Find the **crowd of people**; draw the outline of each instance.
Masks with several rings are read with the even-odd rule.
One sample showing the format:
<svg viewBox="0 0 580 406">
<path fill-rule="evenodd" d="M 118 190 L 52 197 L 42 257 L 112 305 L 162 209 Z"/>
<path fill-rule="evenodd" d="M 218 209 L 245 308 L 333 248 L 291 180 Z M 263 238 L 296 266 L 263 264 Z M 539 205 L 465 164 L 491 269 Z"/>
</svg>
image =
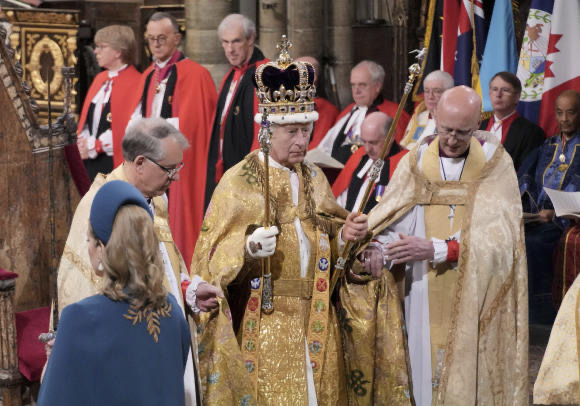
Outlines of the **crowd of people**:
<svg viewBox="0 0 580 406">
<path fill-rule="evenodd" d="M 95 36 L 95 53 L 103 72 L 96 77 L 85 100 L 78 127 L 78 149 L 92 183 L 76 210 L 58 271 L 58 303 L 61 316 L 40 393 L 39 405 L 104 404 L 327 405 L 366 404 L 411 405 L 528 404 L 528 323 L 553 323 L 552 281 L 557 258 L 572 255 L 557 244 L 576 224 L 558 216 L 543 187 L 572 192 L 580 190 L 577 148 L 580 143 L 580 92 L 562 91 L 554 106 L 561 133 L 549 134 L 515 112 L 522 88 L 516 75 L 500 71 L 490 81 L 491 118 L 481 121 L 482 98 L 471 88 L 454 85 L 452 76 L 439 70 L 425 76 L 423 98 L 411 116 L 404 111 L 394 123 L 398 105 L 383 98 L 384 68 L 367 59 L 353 67 L 350 78 L 353 102 L 342 111 L 316 94 L 318 60 L 308 56 L 292 59 L 283 39 L 278 60 L 269 61 L 255 44 L 256 24 L 241 14 L 228 15 L 216 29 L 230 67 L 217 92 L 209 71 L 177 50 L 181 39 L 177 22 L 169 13 L 154 13 L 147 24 L 145 36 L 154 62 L 140 75 L 132 64 L 136 35 L 127 27 L 115 25 L 103 28 Z M 313 148 L 344 165 L 331 186 L 321 168 L 304 157 Z M 564 299 L 560 324 L 574 323 L 575 299 Z M 563 275 L 564 290 L 576 297 L 579 288 Z M 541 377 L 557 373 L 551 357 Z M 547 398 L 551 391 L 540 384 L 537 392 Z M 575 389 L 579 385 L 576 355 Z"/>
</svg>

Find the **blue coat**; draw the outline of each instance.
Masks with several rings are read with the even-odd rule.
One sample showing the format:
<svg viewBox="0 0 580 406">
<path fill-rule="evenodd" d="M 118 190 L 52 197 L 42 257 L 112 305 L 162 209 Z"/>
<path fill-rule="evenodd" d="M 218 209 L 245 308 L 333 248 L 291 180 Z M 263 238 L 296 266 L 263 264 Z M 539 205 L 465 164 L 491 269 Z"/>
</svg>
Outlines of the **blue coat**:
<svg viewBox="0 0 580 406">
<path fill-rule="evenodd" d="M 127 314 L 130 305 L 126 302 L 115 302 L 102 295 L 95 295 L 68 306 L 63 310 L 54 346 L 40 391 L 38 406 L 56 405 L 60 406 L 93 405 L 140 405 L 184 405 L 184 372 L 191 341 L 188 325 L 174 296 L 169 293 L 168 300 L 172 307 L 169 317 L 160 317 L 160 331 L 157 344 L 147 330 L 147 320 L 134 325 L 122 315 Z"/>
</svg>

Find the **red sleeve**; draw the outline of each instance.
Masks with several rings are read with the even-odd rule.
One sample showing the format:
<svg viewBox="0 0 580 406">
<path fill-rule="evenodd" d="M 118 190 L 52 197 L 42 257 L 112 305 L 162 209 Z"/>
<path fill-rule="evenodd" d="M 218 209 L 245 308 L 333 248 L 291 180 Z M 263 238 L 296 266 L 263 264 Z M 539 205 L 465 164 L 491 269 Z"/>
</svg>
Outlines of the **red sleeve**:
<svg viewBox="0 0 580 406">
<path fill-rule="evenodd" d="M 169 208 L 169 220 L 174 240 L 186 263 L 189 268 L 197 238 L 202 224 L 204 204 L 203 193 L 205 187 L 207 168 L 207 159 L 209 144 L 217 100 L 217 94 L 215 85 L 209 71 L 200 65 L 186 58 L 177 64 L 177 81 L 174 96 L 175 104 L 178 100 L 179 111 L 174 111 L 174 116 L 179 117 L 179 128 L 190 143 L 190 148 L 184 151 L 183 157 L 184 167 L 180 173 L 180 179 L 172 184 L 170 191 Z"/>
</svg>

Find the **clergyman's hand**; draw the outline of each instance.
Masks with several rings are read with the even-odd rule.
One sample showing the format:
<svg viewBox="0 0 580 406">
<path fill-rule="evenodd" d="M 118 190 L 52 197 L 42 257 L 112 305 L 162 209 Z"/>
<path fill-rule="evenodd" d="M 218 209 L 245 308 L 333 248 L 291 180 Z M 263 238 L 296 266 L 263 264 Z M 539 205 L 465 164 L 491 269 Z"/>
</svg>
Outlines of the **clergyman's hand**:
<svg viewBox="0 0 580 406">
<path fill-rule="evenodd" d="M 434 247 L 432 241 L 420 237 L 412 236 L 407 236 L 399 233 L 400 240 L 390 243 L 386 248 L 386 259 L 392 261 L 393 264 L 404 263 L 425 260 L 433 260 L 434 256 Z"/>
<path fill-rule="evenodd" d="M 347 216 L 346 222 L 342 230 L 342 237 L 343 241 L 358 241 L 362 239 L 367 235 L 368 229 L 368 217 L 365 215 L 352 212 Z"/>
<path fill-rule="evenodd" d="M 359 260 L 362 262 L 364 271 L 367 273 L 372 274 L 373 278 L 377 279 L 381 279 L 382 270 L 384 263 L 384 259 L 382 251 L 379 247 L 374 246 L 370 246 L 362 252 L 359 256 Z"/>
<path fill-rule="evenodd" d="M 217 297 L 225 297 L 221 289 L 210 284 L 206 282 L 201 282 L 197 287 L 196 292 L 196 305 L 200 310 L 204 312 L 208 312 L 218 307 L 218 302 Z"/>
<path fill-rule="evenodd" d="M 77 144 L 81 158 L 81 159 L 85 160 L 89 158 L 89 154 L 88 150 L 87 139 L 83 137 L 79 137 L 77 140 Z"/>
</svg>

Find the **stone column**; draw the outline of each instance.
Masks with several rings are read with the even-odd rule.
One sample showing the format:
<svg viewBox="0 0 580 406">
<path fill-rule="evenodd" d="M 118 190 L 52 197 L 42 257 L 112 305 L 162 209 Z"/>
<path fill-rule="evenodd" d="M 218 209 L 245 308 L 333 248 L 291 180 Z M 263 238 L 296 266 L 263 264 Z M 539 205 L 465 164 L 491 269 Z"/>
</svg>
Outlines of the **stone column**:
<svg viewBox="0 0 580 406">
<path fill-rule="evenodd" d="M 216 89 L 219 85 L 223 77 L 230 67 L 226 59 L 217 34 L 217 28 L 222 19 L 232 12 L 232 2 L 227 0 L 184 0 L 185 7 L 187 38 L 185 46 L 185 52 L 188 57 L 201 64 L 209 70 L 216 85 Z"/>
<path fill-rule="evenodd" d="M 288 36 L 294 45 L 291 51 L 291 55 L 295 58 L 301 56 L 312 56 L 316 58 L 320 61 L 323 53 L 323 37 L 324 15 L 324 0 L 288 0 L 288 8 L 287 12 L 288 16 Z"/>
<path fill-rule="evenodd" d="M 352 101 L 352 96 L 350 88 L 350 71 L 352 67 L 352 56 L 353 52 L 352 45 L 352 28 L 354 12 L 354 2 L 347 0 L 335 0 L 327 2 L 328 6 L 329 20 L 328 34 L 329 40 L 330 55 L 334 62 L 334 68 L 340 102 L 339 109 L 342 109 Z"/>
<path fill-rule="evenodd" d="M 278 53 L 276 45 L 280 40 L 282 35 L 287 33 L 287 7 L 286 0 L 259 0 L 259 45 L 266 58 L 277 59 Z M 292 50 L 290 55 L 296 55 Z"/>
</svg>

